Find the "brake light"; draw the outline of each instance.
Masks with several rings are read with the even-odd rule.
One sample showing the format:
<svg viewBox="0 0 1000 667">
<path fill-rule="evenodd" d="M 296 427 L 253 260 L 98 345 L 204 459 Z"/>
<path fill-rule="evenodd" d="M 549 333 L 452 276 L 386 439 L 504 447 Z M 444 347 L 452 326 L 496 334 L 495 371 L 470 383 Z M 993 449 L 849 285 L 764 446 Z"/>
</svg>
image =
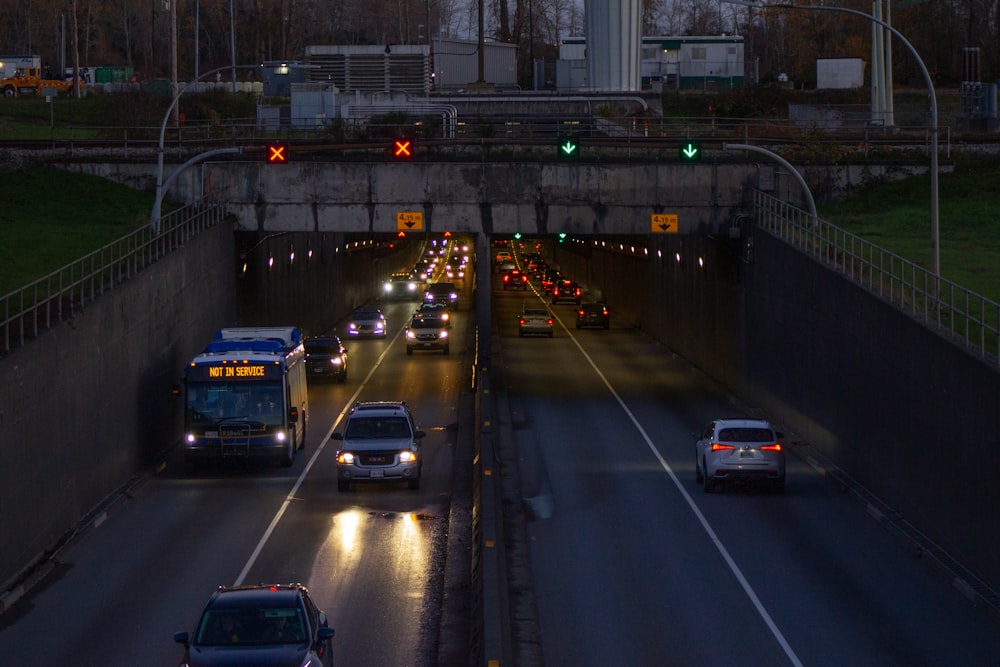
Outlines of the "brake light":
<svg viewBox="0 0 1000 667">
<path fill-rule="evenodd" d="M 733 450 L 734 446 L 730 445 L 726 445 L 719 443 L 713 442 L 711 445 L 711 451 L 729 450 Z"/>
<path fill-rule="evenodd" d="M 759 448 L 762 450 L 779 452 L 782 451 L 782 447 L 780 443 L 773 443 L 775 444 L 762 446 Z"/>
</svg>

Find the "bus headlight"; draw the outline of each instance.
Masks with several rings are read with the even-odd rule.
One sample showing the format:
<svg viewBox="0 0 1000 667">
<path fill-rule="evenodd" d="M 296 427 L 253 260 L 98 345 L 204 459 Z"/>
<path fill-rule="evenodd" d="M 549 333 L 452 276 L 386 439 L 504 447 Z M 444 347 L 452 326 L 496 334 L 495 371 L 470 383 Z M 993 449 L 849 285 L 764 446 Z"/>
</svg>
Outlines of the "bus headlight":
<svg viewBox="0 0 1000 667">
<path fill-rule="evenodd" d="M 287 436 L 285 432 L 280 430 L 275 433 L 275 441 L 281 443 L 285 442 Z"/>
</svg>

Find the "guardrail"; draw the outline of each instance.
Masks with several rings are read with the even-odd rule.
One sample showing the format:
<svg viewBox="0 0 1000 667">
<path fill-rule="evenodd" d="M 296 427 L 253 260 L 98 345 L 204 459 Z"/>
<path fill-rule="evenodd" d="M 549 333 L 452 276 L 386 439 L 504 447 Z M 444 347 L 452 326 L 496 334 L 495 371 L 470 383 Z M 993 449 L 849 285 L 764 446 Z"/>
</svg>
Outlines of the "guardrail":
<svg viewBox="0 0 1000 667">
<path fill-rule="evenodd" d="M 92 301 L 184 244 L 195 235 L 219 223 L 227 213 L 222 205 L 200 202 L 173 211 L 161 218 L 159 233 L 154 233 L 151 226 L 147 225 L 25 286 L 0 297 L 0 352 L 7 353 L 60 322 L 70 319 Z"/>
<path fill-rule="evenodd" d="M 943 336 L 995 367 L 1000 367 L 1000 304 L 935 275 L 930 271 L 918 265 L 761 191 L 755 191 L 753 200 L 757 216 L 757 225 L 870 291 Z"/>
</svg>

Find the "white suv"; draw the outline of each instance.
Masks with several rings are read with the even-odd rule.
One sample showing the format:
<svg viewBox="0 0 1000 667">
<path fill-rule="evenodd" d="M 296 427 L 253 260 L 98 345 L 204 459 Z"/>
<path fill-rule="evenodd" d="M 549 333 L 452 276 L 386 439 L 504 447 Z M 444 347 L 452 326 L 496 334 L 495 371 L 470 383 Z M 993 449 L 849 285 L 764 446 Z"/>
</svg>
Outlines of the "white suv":
<svg viewBox="0 0 1000 667">
<path fill-rule="evenodd" d="M 705 492 L 712 492 L 718 483 L 734 481 L 762 482 L 778 493 L 783 493 L 785 488 L 785 454 L 780 440 L 785 437 L 767 421 L 755 419 L 719 419 L 710 423 L 699 433 L 692 434 L 696 441 L 696 461 L 695 472 L 696 482 L 704 485 Z"/>
<path fill-rule="evenodd" d="M 335 432 L 331 437 L 341 443 L 336 454 L 337 465 L 338 491 L 348 491 L 353 482 L 405 481 L 410 489 L 419 489 L 422 463 L 420 452 L 420 440 L 425 436 L 425 432 L 417 429 L 405 402 L 358 402 L 349 413 L 343 433 Z"/>
</svg>

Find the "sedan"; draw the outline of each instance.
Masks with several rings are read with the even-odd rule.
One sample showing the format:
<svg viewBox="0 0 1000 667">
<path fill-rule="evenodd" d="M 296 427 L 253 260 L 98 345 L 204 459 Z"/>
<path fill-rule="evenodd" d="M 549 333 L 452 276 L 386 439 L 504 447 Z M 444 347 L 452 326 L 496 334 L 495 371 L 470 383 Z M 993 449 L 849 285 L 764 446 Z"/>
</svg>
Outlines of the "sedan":
<svg viewBox="0 0 1000 667">
<path fill-rule="evenodd" d="M 602 303 L 584 303 L 577 308 L 577 315 L 576 328 L 595 327 L 609 329 L 610 323 L 610 317 L 608 309 L 606 305 Z"/>
<path fill-rule="evenodd" d="M 186 667 L 211 667 L 225 665 L 328 667 L 332 664 L 331 641 L 335 631 L 328 626 L 326 614 L 319 610 L 312 600 L 306 587 L 300 584 L 220 587 L 210 598 L 193 632 L 176 632 L 173 640 L 185 646 L 185 655 L 181 664 Z"/>
<path fill-rule="evenodd" d="M 785 454 L 780 441 L 784 436 L 767 421 L 754 419 L 720 419 L 712 422 L 700 433 L 692 433 L 696 441 L 696 482 L 702 484 L 706 493 L 714 491 L 718 483 L 741 481 L 762 483 L 778 493 L 785 492 Z"/>
<path fill-rule="evenodd" d="M 353 312 L 348 324 L 348 335 L 352 337 L 378 337 L 385 338 L 387 335 L 387 324 L 384 316 L 378 309 L 360 309 Z"/>
</svg>

